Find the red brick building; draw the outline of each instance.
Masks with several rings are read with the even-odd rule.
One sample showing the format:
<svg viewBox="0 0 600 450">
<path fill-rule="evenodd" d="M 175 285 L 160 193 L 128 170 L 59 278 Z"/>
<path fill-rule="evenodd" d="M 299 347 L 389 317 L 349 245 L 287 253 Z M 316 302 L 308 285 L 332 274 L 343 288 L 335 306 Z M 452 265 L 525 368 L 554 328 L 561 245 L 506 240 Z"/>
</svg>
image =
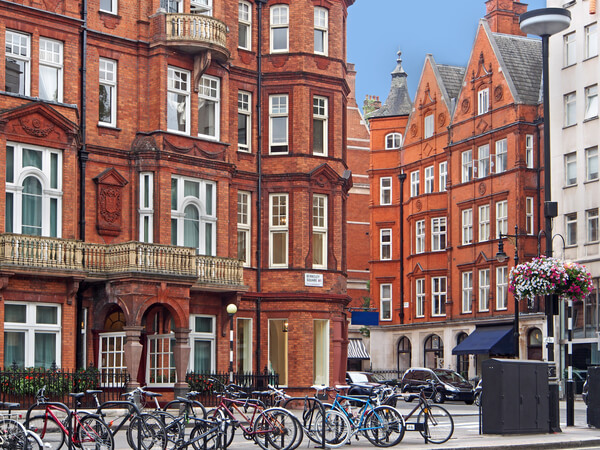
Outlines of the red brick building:
<svg viewBox="0 0 600 450">
<path fill-rule="evenodd" d="M 235 303 L 235 362 L 237 371 L 272 370 L 280 374 L 280 384 L 297 387 L 342 381 L 346 364 L 347 324 L 344 309 L 350 300 L 346 290 L 347 253 L 345 248 L 348 195 L 352 182 L 347 160 L 347 116 L 346 17 L 353 0 L 183 0 L 146 0 L 138 2 L 56 0 L 48 2 L 28 0 L 21 2 L 3 1 L 0 13 L 0 41 L 5 53 L 0 62 L 0 148 L 4 154 L 1 186 L 5 188 L 5 200 L 0 207 L 0 233 L 1 358 L 5 365 L 80 367 L 93 364 L 103 371 L 127 371 L 134 382 L 156 387 L 185 388 L 185 371 L 229 370 L 228 304 Z"/>
<path fill-rule="evenodd" d="M 543 225 L 543 212 L 540 207 L 543 197 L 540 132 L 541 42 L 522 35 L 517 18 L 528 7 L 518 1 L 487 0 L 487 17 L 479 23 L 469 62 L 465 68 L 437 64 L 432 55 L 427 55 L 408 122 L 402 113 L 381 109 L 370 120 L 371 127 L 372 233 L 373 237 L 371 287 L 380 309 L 380 326 L 371 330 L 371 336 L 384 344 L 371 348 L 373 364 L 379 367 L 405 369 L 411 366 L 450 367 L 472 377 L 479 373 L 479 363 L 490 355 L 514 355 L 514 300 L 508 289 L 508 272 L 514 263 L 515 238 L 502 239 L 509 261 L 496 261 L 500 234 L 518 234 L 518 256 L 522 262 L 537 254 L 537 234 Z M 541 359 L 545 318 L 539 304 L 520 304 L 519 348 L 521 358 Z M 498 337 L 496 344 L 482 351 L 460 343 L 469 338 L 474 341 L 488 331 Z M 395 147 L 387 144 L 396 132 L 402 135 L 402 145 Z"/>
</svg>

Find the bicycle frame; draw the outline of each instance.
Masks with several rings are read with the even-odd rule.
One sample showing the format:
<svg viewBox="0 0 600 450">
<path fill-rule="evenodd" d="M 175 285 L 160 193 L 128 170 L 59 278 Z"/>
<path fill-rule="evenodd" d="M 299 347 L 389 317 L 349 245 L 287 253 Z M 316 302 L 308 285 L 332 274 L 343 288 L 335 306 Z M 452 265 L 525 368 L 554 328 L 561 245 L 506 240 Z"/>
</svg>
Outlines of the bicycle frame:
<svg viewBox="0 0 600 450">
<path fill-rule="evenodd" d="M 267 430 L 255 431 L 252 426 L 258 414 L 262 413 L 265 409 L 258 399 L 247 399 L 243 400 L 233 399 L 222 396 L 221 397 L 220 401 L 216 408 L 222 411 L 242 429 L 244 433 L 248 434 L 250 436 L 257 434 L 270 432 L 272 430 Z M 249 423 L 250 427 L 245 427 L 241 422 L 236 420 L 234 415 L 234 411 L 241 415 L 245 421 Z M 242 411 L 240 407 L 247 409 L 248 407 L 252 408 L 252 413 L 250 418 Z M 235 411 L 230 410 L 226 402 L 230 404 Z"/>
<path fill-rule="evenodd" d="M 372 404 L 369 398 L 365 399 L 363 398 L 344 395 L 338 393 L 335 398 L 332 407 L 333 409 L 337 409 L 345 415 L 349 421 L 352 427 L 352 433 L 362 432 L 375 429 L 372 427 L 364 427 L 364 420 L 367 414 L 375 409 L 376 405 Z M 351 415 L 340 401 L 340 399 L 350 401 L 359 402 L 363 404 L 360 408 L 360 414 L 356 416 Z"/>
</svg>

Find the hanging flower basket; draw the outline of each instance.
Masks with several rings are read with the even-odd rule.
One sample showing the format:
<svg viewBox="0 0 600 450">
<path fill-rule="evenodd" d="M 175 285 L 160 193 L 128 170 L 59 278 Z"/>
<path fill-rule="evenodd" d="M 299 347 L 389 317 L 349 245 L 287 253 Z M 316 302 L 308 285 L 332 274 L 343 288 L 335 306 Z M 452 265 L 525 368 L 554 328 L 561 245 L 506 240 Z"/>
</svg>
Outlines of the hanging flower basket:
<svg viewBox="0 0 600 450">
<path fill-rule="evenodd" d="M 533 259 L 529 262 L 520 264 L 512 268 L 509 275 L 509 289 L 518 299 L 531 298 L 535 296 L 557 294 L 575 300 L 582 300 L 592 289 L 592 276 L 583 265 L 571 262 L 566 262 L 550 257 L 542 256 Z"/>
</svg>

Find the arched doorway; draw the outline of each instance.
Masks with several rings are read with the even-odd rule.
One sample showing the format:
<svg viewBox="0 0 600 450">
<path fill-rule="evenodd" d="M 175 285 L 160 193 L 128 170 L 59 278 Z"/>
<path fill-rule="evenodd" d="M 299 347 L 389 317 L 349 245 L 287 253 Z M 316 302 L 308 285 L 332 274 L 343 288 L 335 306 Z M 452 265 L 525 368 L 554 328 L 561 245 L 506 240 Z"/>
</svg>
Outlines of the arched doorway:
<svg viewBox="0 0 600 450">
<path fill-rule="evenodd" d="M 543 360 L 542 349 L 542 342 L 543 344 L 542 334 L 541 330 L 537 328 L 533 328 L 528 331 L 527 350 L 527 358 L 530 360 Z"/>
<path fill-rule="evenodd" d="M 424 345 L 424 366 L 428 368 L 434 368 L 443 367 L 444 363 L 444 353 L 443 342 L 439 336 L 434 333 L 426 338 Z"/>
<path fill-rule="evenodd" d="M 398 372 L 403 371 L 411 367 L 411 352 L 412 350 L 410 341 L 407 336 L 402 336 L 398 342 L 397 347 L 397 368 Z"/>
<path fill-rule="evenodd" d="M 469 354 L 458 354 L 457 357 L 457 372 L 461 374 L 463 377 L 468 378 L 469 366 Z M 468 335 L 464 332 L 460 332 L 457 337 L 457 345 L 464 341 Z"/>
</svg>

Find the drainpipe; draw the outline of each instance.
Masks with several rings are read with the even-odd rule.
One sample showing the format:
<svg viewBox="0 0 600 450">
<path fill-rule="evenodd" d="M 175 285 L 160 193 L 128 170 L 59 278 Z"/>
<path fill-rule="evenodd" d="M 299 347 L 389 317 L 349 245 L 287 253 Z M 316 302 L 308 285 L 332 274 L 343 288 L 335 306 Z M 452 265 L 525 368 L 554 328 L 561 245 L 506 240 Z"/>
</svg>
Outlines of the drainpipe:
<svg viewBox="0 0 600 450">
<path fill-rule="evenodd" d="M 403 242 L 404 230 L 403 196 L 404 188 L 404 183 L 407 177 L 406 173 L 402 172 L 397 176 L 400 182 L 399 220 L 400 250 L 399 256 L 400 260 L 399 270 L 400 284 L 400 311 L 399 315 L 401 324 L 404 324 L 404 276 L 404 246 Z"/>
</svg>

